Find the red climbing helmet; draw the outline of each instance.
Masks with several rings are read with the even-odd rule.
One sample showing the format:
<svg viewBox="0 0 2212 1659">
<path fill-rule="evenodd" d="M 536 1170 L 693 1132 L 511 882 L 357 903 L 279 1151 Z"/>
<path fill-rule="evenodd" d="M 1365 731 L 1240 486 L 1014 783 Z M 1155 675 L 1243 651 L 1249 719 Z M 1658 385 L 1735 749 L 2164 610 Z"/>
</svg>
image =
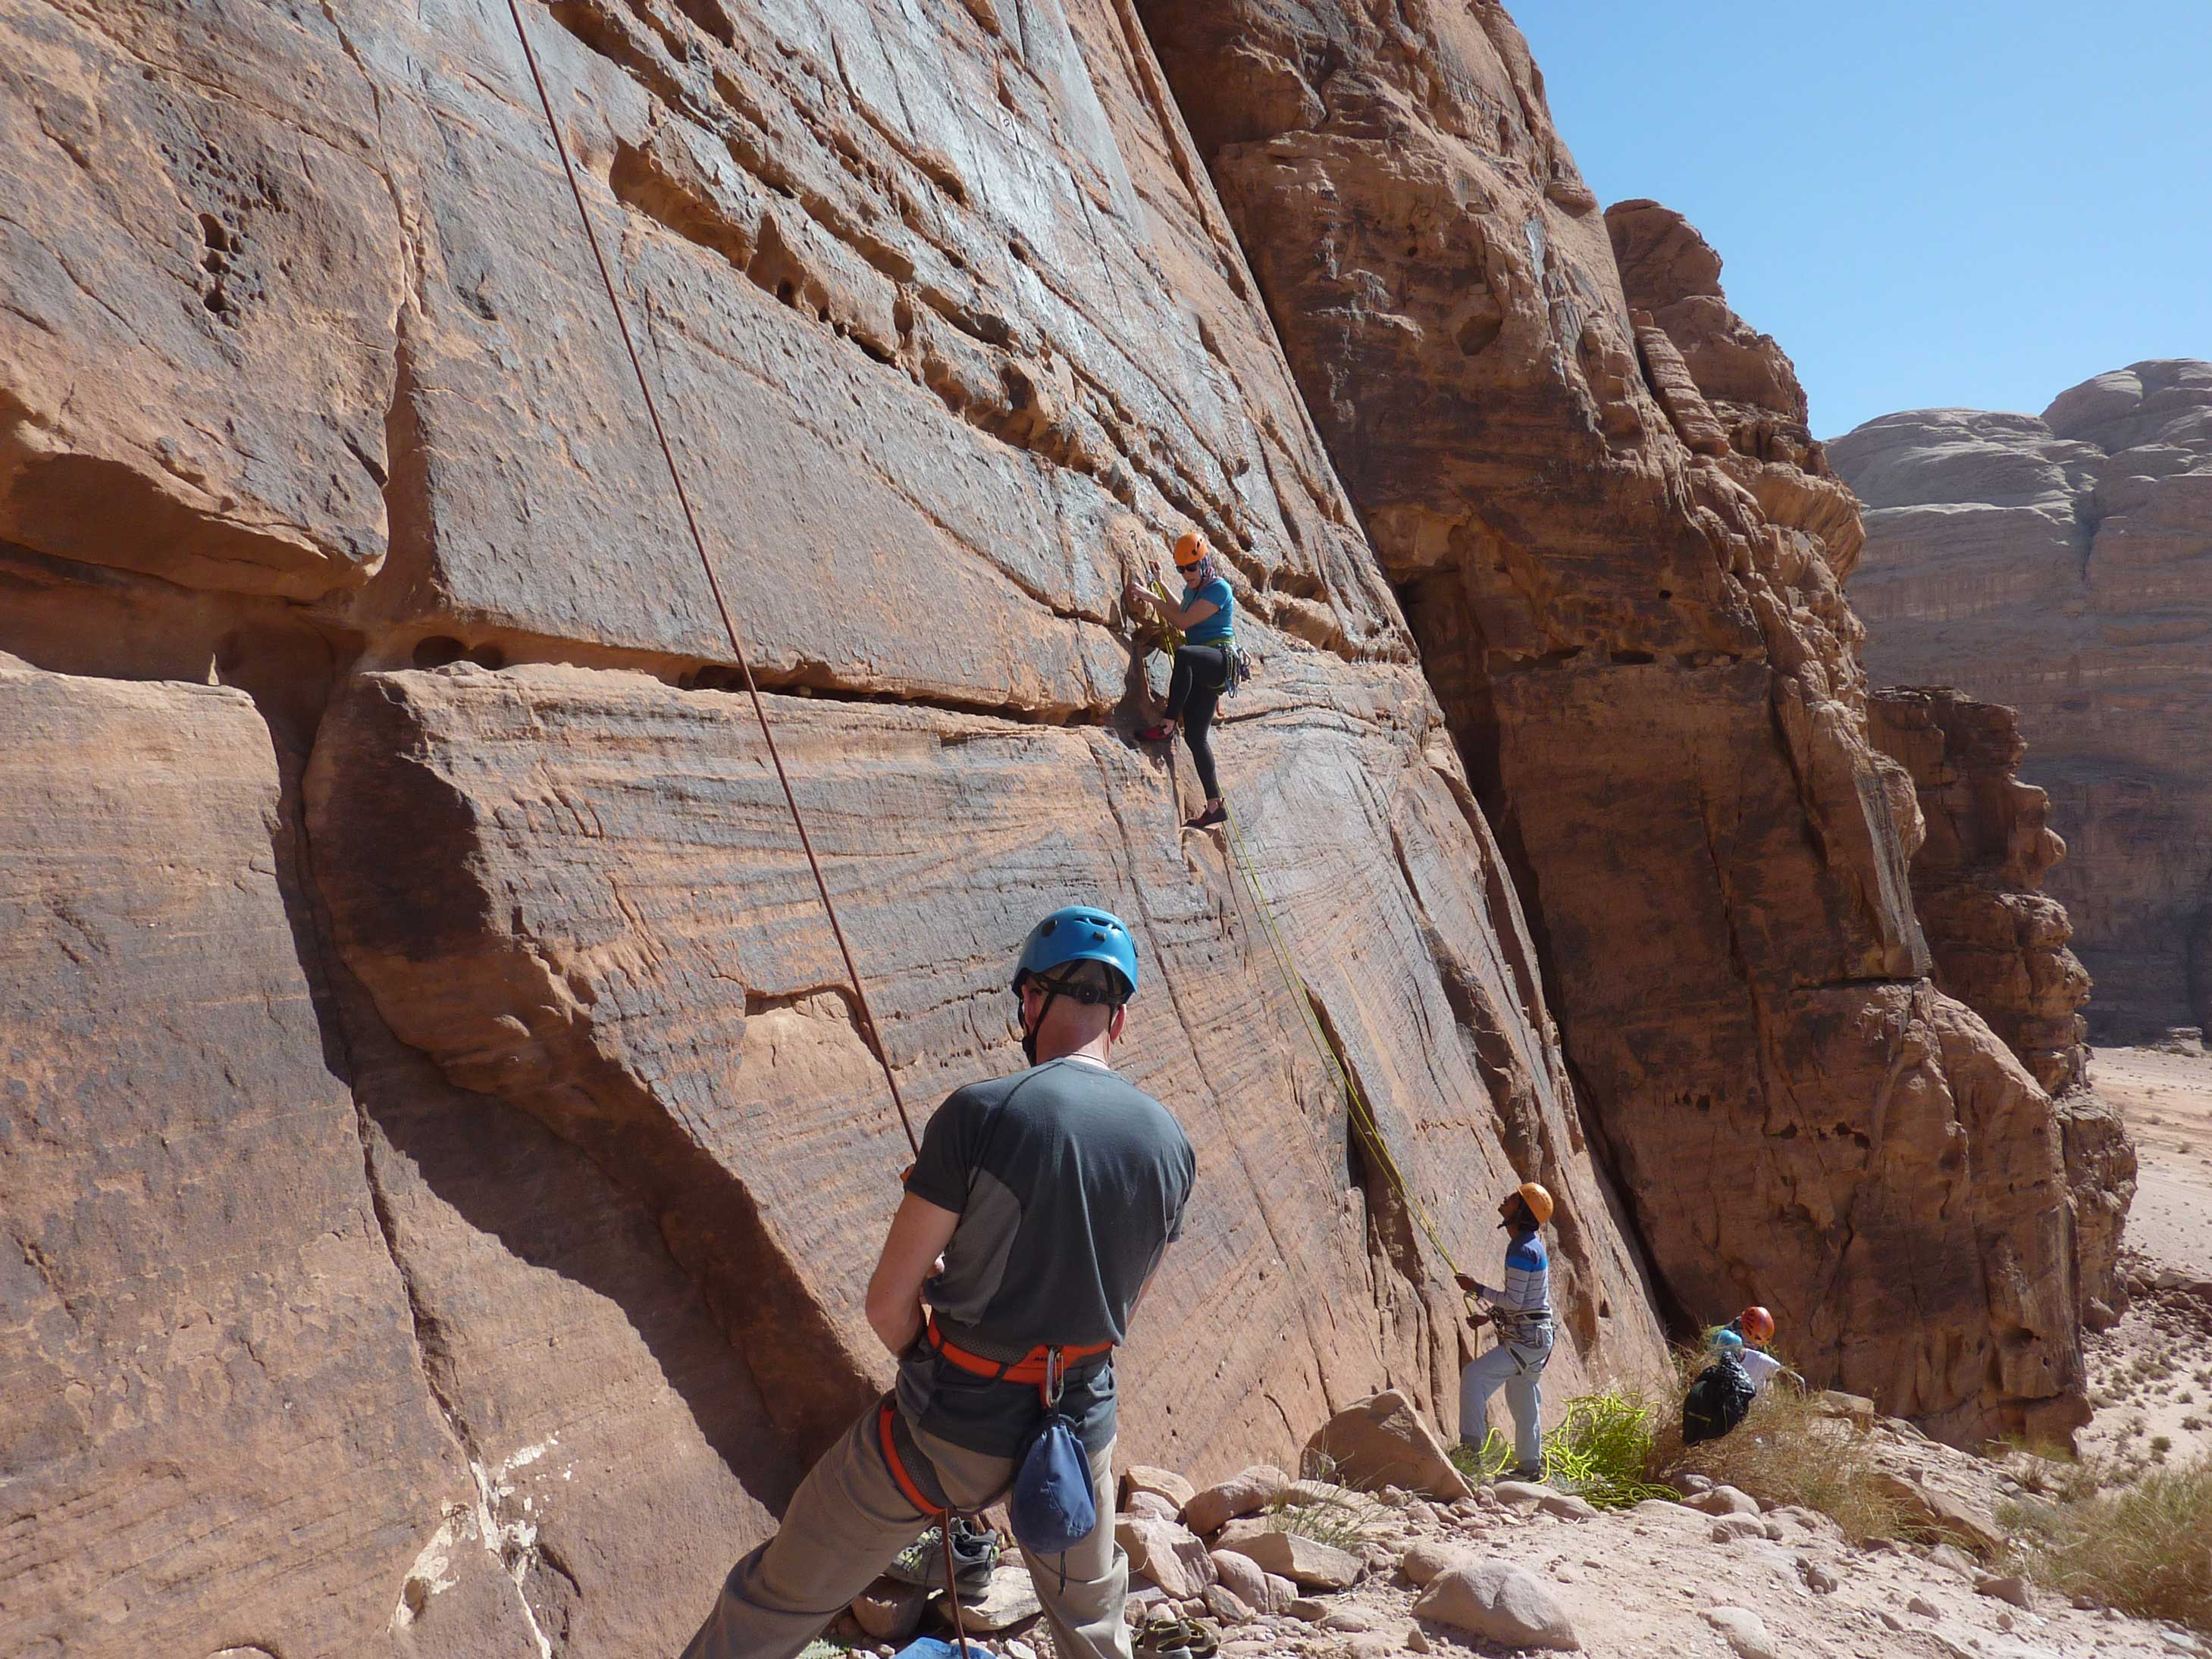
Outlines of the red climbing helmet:
<svg viewBox="0 0 2212 1659">
<path fill-rule="evenodd" d="M 1775 1320 L 1770 1311 L 1763 1305 L 1753 1304 L 1744 1309 L 1738 1318 L 1738 1324 L 1743 1336 L 1748 1340 L 1763 1343 L 1772 1340 L 1776 1328 Z"/>
</svg>

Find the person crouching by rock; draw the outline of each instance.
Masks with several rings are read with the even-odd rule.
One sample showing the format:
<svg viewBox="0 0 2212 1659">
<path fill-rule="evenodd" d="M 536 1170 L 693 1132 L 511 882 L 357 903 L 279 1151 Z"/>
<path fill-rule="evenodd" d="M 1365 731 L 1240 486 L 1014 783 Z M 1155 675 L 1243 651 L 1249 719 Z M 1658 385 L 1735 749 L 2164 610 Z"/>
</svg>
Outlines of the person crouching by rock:
<svg viewBox="0 0 2212 1659">
<path fill-rule="evenodd" d="M 1764 1305 L 1753 1304 L 1744 1309 L 1735 1318 L 1713 1333 L 1711 1344 L 1717 1348 L 1725 1346 L 1722 1340 L 1731 1334 L 1738 1340 L 1732 1351 L 1756 1392 L 1778 1374 L 1792 1378 L 1802 1388 L 1803 1380 L 1769 1351 L 1777 1329 L 1772 1314 Z"/>
<path fill-rule="evenodd" d="M 1127 608 L 1183 632 L 1185 642 L 1175 650 L 1168 700 L 1162 720 L 1136 734 L 1145 742 L 1171 742 L 1181 725 L 1206 796 L 1203 811 L 1185 826 L 1200 830 L 1224 823 L 1226 815 L 1210 743 L 1210 731 L 1218 700 L 1228 687 L 1232 667 L 1234 596 L 1203 536 L 1193 530 L 1182 535 L 1174 545 L 1173 558 L 1186 590 L 1180 603 L 1148 592 L 1132 580 L 1124 591 Z"/>
<path fill-rule="evenodd" d="M 1503 1386 L 1515 1425 L 1515 1479 L 1540 1479 L 1542 1467 L 1540 1376 L 1553 1350 L 1554 1330 L 1548 1291 L 1548 1260 L 1540 1230 L 1555 1211 L 1552 1196 L 1541 1184 L 1525 1182 L 1499 1204 L 1501 1224 L 1509 1233 L 1502 1287 L 1492 1289 L 1467 1274 L 1455 1275 L 1461 1288 L 1486 1304 L 1489 1313 L 1470 1316 L 1470 1326 L 1495 1322 L 1497 1346 L 1474 1358 L 1463 1370 L 1461 1381 L 1460 1433 L 1461 1443 L 1479 1452 L 1487 1436 L 1486 1413 L 1492 1397 Z"/>
<path fill-rule="evenodd" d="M 1124 1614 L 1128 1563 L 1113 1529 L 1116 1382 L 1112 1355 L 1168 1245 L 1177 1237 L 1196 1172 L 1193 1146 L 1171 1114 L 1109 1066 L 1139 974 L 1127 927 L 1109 911 L 1079 905 L 1054 911 L 1028 934 L 1013 978 L 1028 1070 L 957 1090 L 931 1117 L 866 1295 L 867 1322 L 899 1362 L 896 1392 L 866 1413 L 800 1483 L 775 1536 L 735 1565 L 684 1659 L 793 1659 L 933 1522 L 932 1509 L 974 1513 L 1006 1493 L 1039 1433 L 1073 1429 L 1072 1461 L 1086 1461 L 1097 1518 L 1088 1534 L 1048 1557 L 1023 1547 L 1059 1659 L 1132 1659 Z"/>
</svg>

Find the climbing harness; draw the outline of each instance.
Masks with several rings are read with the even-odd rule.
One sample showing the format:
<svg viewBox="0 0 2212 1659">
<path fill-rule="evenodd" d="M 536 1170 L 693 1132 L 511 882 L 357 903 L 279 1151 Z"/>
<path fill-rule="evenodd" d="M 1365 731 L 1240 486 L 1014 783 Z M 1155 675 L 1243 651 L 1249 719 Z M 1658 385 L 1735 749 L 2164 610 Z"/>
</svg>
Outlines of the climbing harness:
<svg viewBox="0 0 2212 1659">
<path fill-rule="evenodd" d="M 1056 1405 L 1066 1364 L 1111 1352 L 1112 1342 L 1061 1347 L 1039 1346 L 1015 1362 L 994 1360 L 959 1347 L 945 1336 L 933 1313 L 925 1328 L 925 1339 L 933 1352 L 959 1369 L 989 1379 L 1037 1387 L 1047 1410 Z"/>
<path fill-rule="evenodd" d="M 521 14 L 520 0 L 506 2 L 556 149 L 687 526 L 748 694 L 754 714 L 853 990 L 863 1034 L 876 1057 L 910 1149 L 919 1155 L 919 1143 L 889 1057 L 887 1044 L 878 1024 L 774 735 L 766 708 L 684 480 L 586 205 Z"/>
</svg>

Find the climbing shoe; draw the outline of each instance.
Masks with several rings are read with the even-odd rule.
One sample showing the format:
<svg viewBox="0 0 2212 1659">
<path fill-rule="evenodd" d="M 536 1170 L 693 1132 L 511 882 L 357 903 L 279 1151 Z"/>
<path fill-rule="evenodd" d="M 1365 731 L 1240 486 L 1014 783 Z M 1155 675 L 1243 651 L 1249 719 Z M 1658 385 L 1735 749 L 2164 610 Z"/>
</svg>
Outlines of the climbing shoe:
<svg viewBox="0 0 2212 1659">
<path fill-rule="evenodd" d="M 1228 820 L 1224 806 L 1217 805 L 1205 810 L 1200 815 L 1186 822 L 1184 828 L 1194 830 L 1203 830 L 1224 824 Z"/>
<path fill-rule="evenodd" d="M 1171 742 L 1176 733 L 1176 726 L 1174 722 L 1164 721 L 1152 726 L 1139 729 L 1135 734 L 1139 740 L 1150 743 Z"/>
<path fill-rule="evenodd" d="M 1147 1619 L 1135 1632 L 1134 1650 L 1139 1659 L 1194 1659 L 1192 1643 L 1194 1626 L 1190 1622 L 1176 1617 L 1164 1616 Z"/>
<path fill-rule="evenodd" d="M 995 1531 L 973 1529 L 956 1522 L 952 1546 L 953 1580 L 962 1591 L 979 1591 L 987 1586 L 1001 1553 L 1001 1544 Z M 885 1574 L 897 1581 L 925 1588 L 941 1587 L 945 1582 L 945 1565 L 942 1528 L 933 1527 L 899 1553 L 885 1569 Z"/>
</svg>

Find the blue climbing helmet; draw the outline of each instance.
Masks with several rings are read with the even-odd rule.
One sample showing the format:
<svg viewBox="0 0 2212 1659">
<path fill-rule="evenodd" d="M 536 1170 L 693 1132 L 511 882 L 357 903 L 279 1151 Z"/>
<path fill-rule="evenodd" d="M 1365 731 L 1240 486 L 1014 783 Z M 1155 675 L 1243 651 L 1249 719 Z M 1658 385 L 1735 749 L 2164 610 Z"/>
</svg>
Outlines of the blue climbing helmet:
<svg viewBox="0 0 2212 1659">
<path fill-rule="evenodd" d="M 1024 942 L 1012 987 L 1018 994 L 1030 978 L 1077 962 L 1095 961 L 1109 966 L 1119 973 L 1124 987 L 1120 1002 L 1134 996 L 1139 978 L 1134 942 L 1126 925 L 1110 911 L 1077 904 L 1059 908 L 1035 925 Z M 1087 1002 L 1093 1000 L 1077 987 L 1063 993 Z"/>
</svg>

